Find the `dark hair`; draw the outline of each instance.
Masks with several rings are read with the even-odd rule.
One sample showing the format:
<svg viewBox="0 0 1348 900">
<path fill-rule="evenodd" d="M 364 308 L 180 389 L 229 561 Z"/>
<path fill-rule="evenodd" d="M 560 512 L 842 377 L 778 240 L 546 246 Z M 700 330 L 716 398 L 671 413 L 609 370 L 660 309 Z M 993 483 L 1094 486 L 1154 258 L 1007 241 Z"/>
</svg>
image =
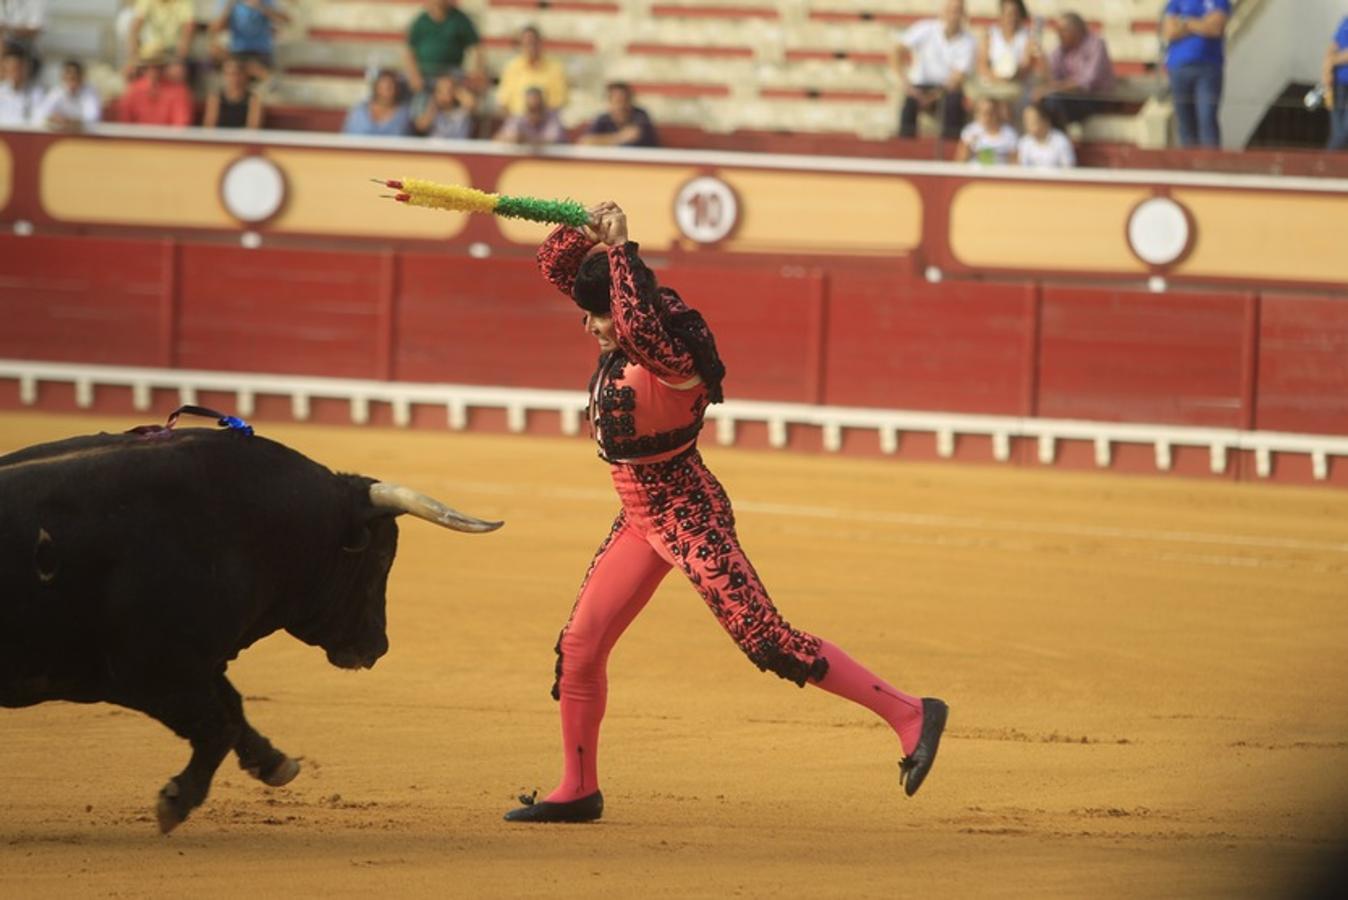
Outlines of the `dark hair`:
<svg viewBox="0 0 1348 900">
<path fill-rule="evenodd" d="M 521 40 L 526 34 L 532 34 L 535 38 L 542 39 L 542 35 L 540 29 L 536 26 L 532 24 L 524 26 L 519 32 Z"/>
<path fill-rule="evenodd" d="M 72 70 L 82 79 L 85 73 L 85 69 L 83 63 L 75 59 L 66 59 L 63 63 L 63 68 Z"/>
<path fill-rule="evenodd" d="M 0 53 L 0 58 L 7 58 L 12 57 L 24 61 L 28 60 L 30 55 L 27 50 L 23 45 L 6 43 L 4 46 L 3 53 Z"/>
<path fill-rule="evenodd" d="M 572 296 L 577 305 L 587 312 L 598 315 L 609 315 L 611 310 L 611 277 L 607 254 L 600 252 L 586 257 L 579 268 L 572 290 Z"/>
<path fill-rule="evenodd" d="M 624 81 L 615 81 L 606 84 L 606 92 L 611 92 L 616 90 L 621 91 L 626 94 L 629 99 L 633 96 L 633 90 L 630 84 Z"/>
<path fill-rule="evenodd" d="M 1000 0 L 999 8 L 1008 5 L 1012 5 L 1017 8 L 1019 15 L 1022 20 L 1029 20 L 1030 17 L 1024 0 Z"/>
<path fill-rule="evenodd" d="M 405 103 L 406 99 L 404 83 L 397 70 L 390 68 L 379 68 L 369 83 L 370 97 L 373 101 L 377 84 L 383 79 L 388 78 L 392 80 L 394 87 L 394 101 L 399 104 Z"/>
</svg>

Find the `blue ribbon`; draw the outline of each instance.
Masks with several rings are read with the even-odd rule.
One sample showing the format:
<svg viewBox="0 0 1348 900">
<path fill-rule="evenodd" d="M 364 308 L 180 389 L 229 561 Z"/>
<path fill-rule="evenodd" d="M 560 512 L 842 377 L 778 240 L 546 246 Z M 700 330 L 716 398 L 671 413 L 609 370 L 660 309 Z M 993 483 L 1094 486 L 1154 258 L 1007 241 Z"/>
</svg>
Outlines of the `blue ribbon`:
<svg viewBox="0 0 1348 900">
<path fill-rule="evenodd" d="M 246 436 L 254 436 L 254 429 L 243 420 L 237 417 L 228 415 L 223 415 L 218 420 L 218 425 L 232 430 L 241 432 Z"/>
</svg>

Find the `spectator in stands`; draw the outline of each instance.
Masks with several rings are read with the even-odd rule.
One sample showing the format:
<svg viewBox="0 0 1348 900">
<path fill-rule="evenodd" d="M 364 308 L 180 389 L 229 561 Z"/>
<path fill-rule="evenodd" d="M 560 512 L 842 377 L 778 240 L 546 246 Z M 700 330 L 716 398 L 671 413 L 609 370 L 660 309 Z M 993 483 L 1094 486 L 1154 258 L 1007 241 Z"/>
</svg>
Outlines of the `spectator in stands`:
<svg viewBox="0 0 1348 900">
<path fill-rule="evenodd" d="M 31 68 L 32 61 L 37 58 L 37 40 L 43 28 L 45 15 L 45 0 L 0 0 L 0 42 L 4 49 L 20 49 L 24 51 Z"/>
<path fill-rule="evenodd" d="M 342 129 L 344 134 L 371 136 L 402 136 L 410 133 L 412 122 L 409 109 L 402 96 L 402 89 L 395 71 L 385 69 L 378 72 L 373 82 L 369 99 L 357 103 L 349 110 Z"/>
<path fill-rule="evenodd" d="M 273 64 L 275 30 L 291 21 L 289 15 L 281 8 L 276 0 L 220 0 L 219 11 L 216 19 L 209 25 L 209 33 L 214 36 L 227 31 L 229 36 L 228 49 L 216 46 L 217 60 L 222 62 L 226 56 L 234 58 L 242 64 L 248 76 L 254 79 L 261 80 L 268 78 Z"/>
<path fill-rule="evenodd" d="M 225 59 L 221 69 L 222 83 L 220 89 L 207 96 L 202 125 L 207 128 L 242 128 L 257 129 L 262 127 L 264 111 L 263 100 L 251 87 L 245 62 L 235 57 Z"/>
<path fill-rule="evenodd" d="M 1061 43 L 1047 60 L 1037 53 L 1036 67 L 1044 81 L 1030 93 L 1031 102 L 1041 102 L 1056 124 L 1078 123 L 1095 113 L 1101 106 L 1101 96 L 1112 90 L 1117 80 L 1105 41 L 1090 32 L 1084 19 L 1075 12 L 1062 14 L 1057 25 Z"/>
<path fill-rule="evenodd" d="M 1017 145 L 1016 160 L 1021 166 L 1041 169 L 1070 168 L 1076 165 L 1075 151 L 1071 142 L 1065 133 L 1053 127 L 1049 114 L 1041 104 L 1030 104 L 1022 111 L 1024 132 Z"/>
<path fill-rule="evenodd" d="M 1166 67 L 1169 74 L 1181 146 L 1220 147 L 1221 141 L 1218 114 L 1224 82 L 1224 33 L 1231 11 L 1231 0 L 1167 0 L 1163 22 L 1163 37 L 1169 44 L 1166 57 Z"/>
<path fill-rule="evenodd" d="M 528 88 L 526 92 L 526 107 L 522 114 L 509 117 L 496 134 L 495 140 L 510 143 L 536 146 L 566 142 L 566 133 L 555 111 L 549 109 L 542 91 L 537 88 Z"/>
<path fill-rule="evenodd" d="M 139 75 L 129 86 L 118 102 L 118 120 L 128 123 L 151 125 L 189 126 L 193 119 L 193 102 L 191 92 L 181 78 L 173 76 L 182 68 L 170 66 L 165 57 L 152 57 L 143 61 Z"/>
<path fill-rule="evenodd" d="M 476 91 L 480 89 L 486 77 L 481 55 L 477 50 L 480 39 L 472 20 L 450 0 L 427 0 L 424 11 L 415 18 L 410 27 L 404 52 L 404 67 L 407 80 L 413 94 L 424 94 L 440 75 L 462 70 L 467 71 Z"/>
<path fill-rule="evenodd" d="M 548 107 L 555 110 L 565 107 L 568 97 L 568 87 L 565 69 L 557 59 L 543 54 L 543 43 L 540 31 L 532 25 L 522 29 L 519 41 L 520 53 L 508 62 L 501 74 L 496 96 L 497 107 L 509 115 L 519 115 L 525 111 L 525 93 L 529 88 L 538 87 L 543 93 Z"/>
<path fill-rule="evenodd" d="M 978 100 L 975 109 L 975 119 L 963 129 L 955 161 L 982 164 L 1007 164 L 1015 154 L 1017 143 L 1017 133 L 1003 120 L 1002 103 L 990 97 L 983 97 Z"/>
<path fill-rule="evenodd" d="M 474 113 L 476 106 L 476 96 L 463 85 L 454 75 L 446 74 L 437 78 L 430 98 L 414 122 L 417 133 L 431 137 L 451 139 L 470 139 L 475 136 L 477 124 Z"/>
<path fill-rule="evenodd" d="M 916 22 L 900 38 L 893 61 L 905 96 L 900 117 L 900 137 L 916 137 L 919 112 L 939 107 L 943 138 L 953 140 L 958 139 L 965 119 L 963 84 L 974 68 L 977 46 L 976 41 L 965 25 L 965 9 L 963 0 L 946 0 L 942 17 Z"/>
<path fill-rule="evenodd" d="M 988 85 L 1018 84 L 1024 81 L 1030 70 L 1030 50 L 1032 38 L 1029 26 L 1029 15 L 1023 0 L 1000 0 L 998 22 L 987 29 L 981 42 L 977 62 L 980 79 Z"/>
<path fill-rule="evenodd" d="M 29 55 L 20 45 L 6 46 L 0 59 L 0 126 L 27 125 L 33 121 L 42 98 L 41 88 L 32 82 Z"/>
<path fill-rule="evenodd" d="M 608 111 L 596 118 L 579 138 L 579 143 L 591 145 L 651 147 L 660 146 L 653 122 L 645 110 L 634 105 L 632 87 L 624 82 L 615 82 L 607 85 Z"/>
<path fill-rule="evenodd" d="M 149 60 L 154 60 L 162 65 L 164 60 L 169 60 L 169 68 L 160 74 L 165 82 L 173 81 L 186 82 L 188 75 L 186 66 L 190 56 L 192 39 L 195 31 L 195 15 L 192 0 L 135 0 L 133 17 L 128 36 L 128 54 L 125 75 L 129 81 L 136 76 L 137 68 Z"/>
<path fill-rule="evenodd" d="M 1339 25 L 1333 41 L 1328 49 L 1324 63 L 1323 82 L 1327 90 L 1326 103 L 1331 111 L 1331 134 L 1328 148 L 1332 150 L 1348 150 L 1348 17 L 1344 17 Z"/>
<path fill-rule="evenodd" d="M 64 61 L 62 68 L 61 82 L 46 93 L 33 118 L 34 124 L 42 124 L 59 129 L 76 129 L 100 121 L 102 112 L 100 99 L 96 91 L 85 83 L 83 63 L 73 59 Z"/>
</svg>

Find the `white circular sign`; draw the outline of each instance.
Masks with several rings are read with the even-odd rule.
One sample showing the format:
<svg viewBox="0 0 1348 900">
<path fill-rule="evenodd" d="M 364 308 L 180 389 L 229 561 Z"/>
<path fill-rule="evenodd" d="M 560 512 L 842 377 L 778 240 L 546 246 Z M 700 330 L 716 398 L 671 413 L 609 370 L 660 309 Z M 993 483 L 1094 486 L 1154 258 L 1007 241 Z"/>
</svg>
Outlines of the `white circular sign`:
<svg viewBox="0 0 1348 900">
<path fill-rule="evenodd" d="M 269 159 L 259 156 L 248 156 L 233 162 L 226 171 L 221 184 L 221 197 L 227 211 L 235 218 L 246 223 L 255 223 L 267 220 L 279 211 L 285 199 L 286 187 L 284 178 L 278 167 Z"/>
<path fill-rule="evenodd" d="M 715 243 L 722 240 L 732 232 L 737 224 L 739 210 L 737 197 L 731 187 L 719 178 L 708 176 L 699 176 L 685 183 L 676 196 L 674 210 L 676 222 L 682 234 L 690 240 L 704 244 Z"/>
<path fill-rule="evenodd" d="M 1133 251 L 1142 261 L 1155 266 L 1169 265 L 1179 259 L 1189 247 L 1191 235 L 1190 221 L 1183 208 L 1174 200 L 1163 197 L 1155 197 L 1142 202 L 1133 210 L 1128 223 L 1128 240 Z"/>
</svg>

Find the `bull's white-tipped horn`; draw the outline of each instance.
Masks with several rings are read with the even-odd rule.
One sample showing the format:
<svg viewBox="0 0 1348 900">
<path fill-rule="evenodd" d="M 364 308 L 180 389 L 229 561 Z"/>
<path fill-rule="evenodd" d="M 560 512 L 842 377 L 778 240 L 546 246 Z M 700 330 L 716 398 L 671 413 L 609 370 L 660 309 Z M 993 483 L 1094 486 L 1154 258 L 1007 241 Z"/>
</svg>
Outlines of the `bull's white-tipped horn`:
<svg viewBox="0 0 1348 900">
<path fill-rule="evenodd" d="M 426 495 L 397 484 L 378 482 L 371 485 L 369 491 L 371 503 L 376 507 L 406 513 L 452 530 L 476 533 L 488 532 L 500 528 L 504 523 L 500 521 L 487 521 L 465 515 Z"/>
</svg>

